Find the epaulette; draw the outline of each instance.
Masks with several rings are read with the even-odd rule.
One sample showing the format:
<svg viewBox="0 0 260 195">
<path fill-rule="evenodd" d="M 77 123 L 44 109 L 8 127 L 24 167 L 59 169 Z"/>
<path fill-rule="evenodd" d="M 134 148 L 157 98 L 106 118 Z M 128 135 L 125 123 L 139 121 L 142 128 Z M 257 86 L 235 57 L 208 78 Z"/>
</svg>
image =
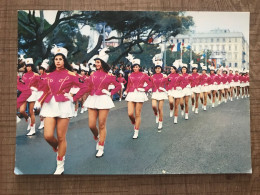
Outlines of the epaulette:
<svg viewBox="0 0 260 195">
<path fill-rule="evenodd" d="M 73 72 L 68 70 L 68 74 L 74 76 L 75 76 L 77 75 Z"/>
</svg>

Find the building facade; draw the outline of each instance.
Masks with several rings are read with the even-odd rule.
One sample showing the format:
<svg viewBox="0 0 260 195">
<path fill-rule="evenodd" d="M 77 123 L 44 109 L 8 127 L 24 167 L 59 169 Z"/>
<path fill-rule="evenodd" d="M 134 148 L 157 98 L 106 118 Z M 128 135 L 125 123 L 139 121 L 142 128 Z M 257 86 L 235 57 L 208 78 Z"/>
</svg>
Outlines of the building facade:
<svg viewBox="0 0 260 195">
<path fill-rule="evenodd" d="M 233 68 L 245 69 L 249 69 L 249 46 L 242 32 L 231 32 L 227 29 L 214 29 L 207 33 L 193 33 L 189 35 L 177 35 L 173 41 L 176 45 L 177 41 L 179 42 L 184 42 L 184 46 L 190 45 L 192 49 L 195 53 L 199 53 L 201 54 L 207 51 L 211 51 L 210 59 L 216 63 L 216 67 L 219 67 L 219 65 L 232 67 Z"/>
</svg>

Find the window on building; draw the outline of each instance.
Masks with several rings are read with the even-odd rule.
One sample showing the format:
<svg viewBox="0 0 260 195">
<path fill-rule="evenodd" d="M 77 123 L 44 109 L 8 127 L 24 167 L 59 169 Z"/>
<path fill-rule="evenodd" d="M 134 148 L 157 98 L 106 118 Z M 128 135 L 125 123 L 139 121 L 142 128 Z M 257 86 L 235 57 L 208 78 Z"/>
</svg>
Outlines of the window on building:
<svg viewBox="0 0 260 195">
<path fill-rule="evenodd" d="M 235 59 L 237 59 L 237 54 L 235 54 Z"/>
<path fill-rule="evenodd" d="M 237 42 L 237 38 L 235 38 L 235 42 Z"/>
<path fill-rule="evenodd" d="M 225 42 L 225 38 L 223 38 L 223 42 Z"/>
<path fill-rule="evenodd" d="M 217 42 L 219 42 L 219 38 L 217 38 Z"/>
<path fill-rule="evenodd" d="M 211 42 L 214 42 L 214 40 L 215 39 L 211 38 Z"/>
<path fill-rule="evenodd" d="M 235 67 L 237 67 L 237 63 L 235 63 Z"/>
<path fill-rule="evenodd" d="M 237 51 L 237 45 L 235 45 L 235 51 Z"/>
<path fill-rule="evenodd" d="M 225 45 L 222 45 L 222 50 L 225 51 Z"/>
<path fill-rule="evenodd" d="M 231 42 L 231 38 L 229 38 L 229 42 Z"/>
<path fill-rule="evenodd" d="M 231 51 L 231 46 L 229 46 L 229 51 Z"/>
</svg>

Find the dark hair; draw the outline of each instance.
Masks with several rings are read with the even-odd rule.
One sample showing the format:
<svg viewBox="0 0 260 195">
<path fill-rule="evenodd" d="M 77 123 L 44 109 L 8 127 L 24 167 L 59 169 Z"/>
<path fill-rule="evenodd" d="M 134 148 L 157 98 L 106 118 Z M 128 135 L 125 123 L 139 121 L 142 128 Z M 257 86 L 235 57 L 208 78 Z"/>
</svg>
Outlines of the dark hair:
<svg viewBox="0 0 260 195">
<path fill-rule="evenodd" d="M 140 68 L 139 72 L 142 72 L 143 71 L 142 67 L 138 64 L 134 64 L 136 65 L 132 65 L 131 68 L 131 72 L 134 72 L 133 67 L 134 69 L 134 66 L 138 65 Z"/>
<path fill-rule="evenodd" d="M 54 61 L 55 57 L 60 55 L 60 57 L 61 55 L 64 61 L 64 68 L 65 68 L 70 71 L 72 71 L 72 68 L 69 64 L 66 58 L 63 54 L 59 53 L 55 55 L 53 59 L 53 63 L 51 64 L 49 68 L 49 72 L 54 72 L 52 71 L 56 70 L 55 62 Z"/>
<path fill-rule="evenodd" d="M 154 70 L 152 71 L 154 75 L 156 73 L 155 69 L 158 67 L 161 68 L 161 73 L 163 73 L 163 68 L 160 66 L 156 66 L 152 69 Z"/>
<path fill-rule="evenodd" d="M 18 62 L 17 71 L 20 71 L 18 70 L 22 68 L 27 65 L 25 63 L 23 60 L 19 59 Z"/>
<path fill-rule="evenodd" d="M 38 73 L 38 72 L 34 64 L 27 64 L 29 65 L 25 65 L 27 66 L 25 67 L 30 66 L 33 72 Z M 25 73 L 27 73 L 27 68 L 25 68 Z"/>
<path fill-rule="evenodd" d="M 179 73 L 179 70 L 174 66 L 170 66 L 173 68 L 174 68 L 176 73 Z"/>
<path fill-rule="evenodd" d="M 181 70 L 182 73 L 182 68 L 186 68 L 186 73 L 188 74 L 189 73 L 189 69 L 186 67 L 182 67 Z"/>
<path fill-rule="evenodd" d="M 102 69 L 107 73 L 108 73 L 110 69 L 111 69 L 109 65 L 101 59 L 100 58 L 96 58 L 95 61 L 98 60 L 102 61 L 101 62 Z M 94 64 L 94 66 L 95 66 L 95 65 Z"/>
</svg>

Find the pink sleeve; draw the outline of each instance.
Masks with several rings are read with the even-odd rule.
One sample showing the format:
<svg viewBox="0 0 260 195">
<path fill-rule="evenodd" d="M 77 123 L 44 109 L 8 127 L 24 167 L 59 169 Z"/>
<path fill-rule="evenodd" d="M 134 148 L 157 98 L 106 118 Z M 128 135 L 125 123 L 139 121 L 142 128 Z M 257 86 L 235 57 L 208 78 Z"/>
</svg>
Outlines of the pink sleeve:
<svg viewBox="0 0 260 195">
<path fill-rule="evenodd" d="M 145 75 L 144 80 L 145 78 L 145 82 L 148 84 L 145 88 L 146 93 L 152 86 L 152 83 L 149 76 L 147 75 Z"/>
<path fill-rule="evenodd" d="M 117 81 L 116 82 L 116 77 L 115 76 L 111 76 L 111 83 L 116 87 L 111 91 L 111 95 L 113 95 L 119 91 L 122 87 L 120 83 Z"/>
<path fill-rule="evenodd" d="M 73 98 L 73 101 L 76 101 L 84 95 L 85 93 L 90 92 L 91 88 L 91 83 L 89 78 L 87 79 L 83 82 L 77 77 L 73 77 L 73 83 L 80 88 L 80 89 Z"/>
</svg>

